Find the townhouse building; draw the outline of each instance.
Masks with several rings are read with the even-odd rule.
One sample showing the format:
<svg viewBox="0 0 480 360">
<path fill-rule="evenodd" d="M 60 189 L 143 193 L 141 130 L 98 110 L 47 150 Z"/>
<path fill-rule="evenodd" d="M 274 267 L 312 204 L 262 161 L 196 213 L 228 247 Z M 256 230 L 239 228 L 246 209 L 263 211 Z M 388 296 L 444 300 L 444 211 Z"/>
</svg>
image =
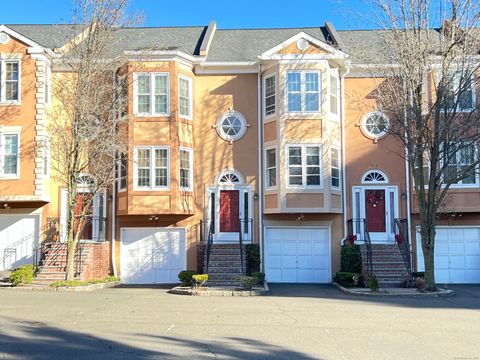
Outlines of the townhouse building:
<svg viewBox="0 0 480 360">
<path fill-rule="evenodd" d="M 368 238 L 373 245 L 396 247 L 396 235 L 406 239 L 415 255 L 401 266 L 422 269 L 421 251 L 417 251 L 418 213 L 407 164 L 399 155 L 403 146 L 385 133 L 389 117 L 381 112 L 373 94 L 381 76 L 374 76 L 359 56 L 360 51 L 373 51 L 381 45 L 382 31 L 337 31 L 332 24 L 309 28 L 223 30 L 213 22 L 203 27 L 153 28 L 123 28 L 116 31 L 115 54 L 127 56 L 125 67 L 128 77 L 128 152 L 120 157 L 115 182 L 95 200 L 92 221 L 84 232 L 83 243 L 101 248 L 93 251 L 92 261 L 102 262 L 104 271 L 116 271 L 124 284 L 175 283 L 181 269 L 199 269 L 209 273 L 213 283 L 227 283 L 243 271 L 244 245 L 254 243 L 260 246 L 262 266 L 268 282 L 330 283 L 339 266 L 342 241 L 349 235 L 356 235 L 360 243 Z M 0 30 L 0 161 L 0 271 L 31 261 L 40 242 L 44 240 L 52 222 L 57 224 L 57 239 L 60 243 L 65 214 L 65 191 L 54 179 L 49 168 L 48 137 L 49 105 L 53 101 L 50 77 L 61 76 L 65 70 L 55 50 L 72 41 L 67 25 L 1 25 Z M 451 191 L 449 216 L 440 219 L 438 231 L 437 277 L 444 283 L 480 282 L 480 232 L 479 183 L 477 178 L 466 179 Z M 396 267 L 390 280 L 400 284 Z M 471 106 L 478 103 L 472 90 Z"/>
</svg>

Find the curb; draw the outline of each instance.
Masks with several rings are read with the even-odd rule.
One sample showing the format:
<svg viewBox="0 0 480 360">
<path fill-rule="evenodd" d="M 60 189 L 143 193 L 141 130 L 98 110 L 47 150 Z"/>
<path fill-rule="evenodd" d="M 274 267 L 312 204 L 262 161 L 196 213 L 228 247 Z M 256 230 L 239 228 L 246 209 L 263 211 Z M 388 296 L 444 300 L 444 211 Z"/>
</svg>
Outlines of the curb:
<svg viewBox="0 0 480 360">
<path fill-rule="evenodd" d="M 36 291 L 59 292 L 84 292 L 98 290 L 120 286 L 120 282 L 116 281 L 118 282 L 101 283 L 84 286 L 70 287 L 62 287 L 40 286 L 10 286 L 0 287 L 0 289 L 16 290 L 29 291 Z"/>
<path fill-rule="evenodd" d="M 376 292 L 356 292 L 348 289 L 335 282 L 331 283 L 336 287 L 342 292 L 349 295 L 369 297 L 373 297 L 406 298 L 429 298 L 450 297 L 455 295 L 455 291 L 450 289 L 445 290 L 441 289 L 435 292 L 425 293 L 420 292 L 408 294 L 409 293 L 389 293 L 384 291 Z"/>
<path fill-rule="evenodd" d="M 217 288 L 203 288 L 202 290 L 198 290 L 187 287 L 178 286 L 168 291 L 168 293 L 177 295 L 196 296 L 206 296 L 229 297 L 239 297 L 262 296 L 269 295 L 270 293 L 269 288 L 267 282 L 265 282 L 262 288 L 258 287 L 251 290 L 236 290 L 235 287 Z"/>
</svg>

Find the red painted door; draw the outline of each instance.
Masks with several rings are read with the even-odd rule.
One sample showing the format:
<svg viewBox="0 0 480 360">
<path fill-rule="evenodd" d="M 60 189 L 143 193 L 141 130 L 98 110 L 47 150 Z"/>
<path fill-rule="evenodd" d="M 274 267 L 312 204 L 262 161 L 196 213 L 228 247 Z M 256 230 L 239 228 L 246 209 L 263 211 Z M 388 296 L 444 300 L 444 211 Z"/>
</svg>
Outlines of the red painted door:
<svg viewBox="0 0 480 360">
<path fill-rule="evenodd" d="M 85 208 L 89 196 L 91 195 L 87 194 L 83 194 L 81 193 L 76 195 L 76 204 L 74 209 L 75 219 L 75 231 L 81 231 L 80 239 L 85 240 L 91 240 L 93 235 L 92 216 L 93 216 L 92 211 L 92 206 L 90 203 L 90 208 L 85 211 L 85 215 L 83 223 L 83 229 L 79 229 L 80 223 L 80 217 L 82 213 Z"/>
<path fill-rule="evenodd" d="M 239 190 L 220 190 L 220 220 L 219 218 L 220 225 L 220 232 L 240 232 L 239 206 Z"/>
<path fill-rule="evenodd" d="M 386 232 L 385 192 L 385 190 L 365 190 L 365 204 L 366 224 L 368 232 Z"/>
</svg>

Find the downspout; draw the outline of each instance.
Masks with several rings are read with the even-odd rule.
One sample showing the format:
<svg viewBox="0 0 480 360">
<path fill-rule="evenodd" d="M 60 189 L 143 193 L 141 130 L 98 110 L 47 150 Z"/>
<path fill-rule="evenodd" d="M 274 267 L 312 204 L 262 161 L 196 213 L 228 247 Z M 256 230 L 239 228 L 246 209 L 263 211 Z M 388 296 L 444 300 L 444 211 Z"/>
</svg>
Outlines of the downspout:
<svg viewBox="0 0 480 360">
<path fill-rule="evenodd" d="M 257 96 L 258 126 L 258 184 L 259 194 L 258 201 L 259 217 L 258 215 L 259 222 L 258 229 L 259 239 L 260 261 L 260 269 L 265 270 L 262 269 L 263 263 L 263 210 L 263 173 L 262 169 L 263 161 L 263 120 L 262 115 L 263 113 L 262 108 L 261 69 L 261 64 L 258 65 L 257 82 Z"/>
<path fill-rule="evenodd" d="M 115 242 L 116 232 L 116 198 L 117 194 L 116 183 L 116 178 L 115 173 L 117 163 L 116 162 L 117 154 L 114 154 L 113 159 L 113 173 L 114 175 L 112 181 L 112 190 L 111 213 L 111 240 L 112 244 L 111 247 L 112 251 L 111 255 L 113 275 L 117 278 L 116 255 L 116 246 Z M 116 85 L 115 74 L 112 74 L 114 87 Z M 114 126 L 113 131 L 113 135 L 115 141 L 116 139 L 116 131 Z M 115 111 L 118 109 L 113 109 L 113 115 L 114 117 L 119 114 Z"/>
<path fill-rule="evenodd" d="M 407 204 L 407 223 L 408 235 L 409 239 L 412 235 L 411 216 L 411 201 L 410 197 L 411 193 L 410 184 L 410 171 L 408 157 L 409 155 L 408 148 L 406 145 L 405 150 L 405 170 L 406 182 Z M 405 109 L 404 111 L 405 120 L 404 125 L 406 129 L 407 123 L 407 113 Z M 410 242 L 409 251 L 411 252 L 413 247 L 413 237 Z M 410 260 L 411 264 L 411 269 L 415 259 L 411 258 Z M 412 257 L 411 253 L 410 255 L 408 256 Z"/>
<path fill-rule="evenodd" d="M 342 175 L 343 197 L 343 204 L 344 226 L 344 237 L 342 240 L 346 238 L 348 229 L 347 228 L 347 193 L 346 170 L 346 152 L 345 129 L 345 104 L 344 99 L 345 77 L 350 73 L 350 69 L 351 68 L 347 67 L 346 71 L 340 79 L 340 83 L 341 89 L 340 88 L 341 114 L 340 118 L 341 126 L 341 138 L 342 166 Z"/>
</svg>

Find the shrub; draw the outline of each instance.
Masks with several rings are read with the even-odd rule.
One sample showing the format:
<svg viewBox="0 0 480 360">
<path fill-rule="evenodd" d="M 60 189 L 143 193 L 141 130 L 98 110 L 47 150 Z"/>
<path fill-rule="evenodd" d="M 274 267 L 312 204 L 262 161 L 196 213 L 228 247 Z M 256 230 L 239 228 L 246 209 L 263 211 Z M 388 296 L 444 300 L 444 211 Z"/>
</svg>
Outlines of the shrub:
<svg viewBox="0 0 480 360">
<path fill-rule="evenodd" d="M 424 272 L 413 272 L 412 275 L 415 279 L 418 278 L 424 278 L 425 274 Z"/>
<path fill-rule="evenodd" d="M 192 284 L 194 288 L 199 288 L 203 286 L 208 279 L 208 274 L 194 274 L 196 275 L 192 275 Z"/>
<path fill-rule="evenodd" d="M 341 250 L 341 272 L 360 273 L 362 272 L 362 258 L 359 245 L 344 245 Z"/>
<path fill-rule="evenodd" d="M 354 277 L 359 277 L 359 280 L 361 279 L 363 284 L 363 277 L 359 274 L 351 272 L 338 272 L 335 274 L 334 281 L 336 282 L 342 286 L 345 287 L 351 287 L 355 285 L 355 282 Z M 359 282 L 358 280 L 358 285 L 360 285 L 360 280 Z"/>
<path fill-rule="evenodd" d="M 192 276 L 198 274 L 196 271 L 192 270 L 183 270 L 185 271 L 181 271 L 178 275 L 178 277 L 183 286 L 191 286 L 193 285 L 192 280 Z"/>
<path fill-rule="evenodd" d="M 235 279 L 238 283 L 239 281 L 240 287 L 244 290 L 251 290 L 253 286 L 257 284 L 258 283 L 258 279 L 256 277 L 252 276 L 239 276 Z"/>
<path fill-rule="evenodd" d="M 251 275 L 257 279 L 257 284 L 259 285 L 263 285 L 265 278 L 265 274 L 262 272 L 252 272 Z"/>
<path fill-rule="evenodd" d="M 369 287 L 371 291 L 377 292 L 379 289 L 379 284 L 377 279 L 375 275 L 373 274 L 371 278 L 370 276 L 369 283 Z"/>
<path fill-rule="evenodd" d="M 14 270 L 11 274 L 9 280 L 10 283 L 15 286 L 31 284 L 36 271 L 36 268 L 32 265 L 24 265 Z"/>
<path fill-rule="evenodd" d="M 259 245 L 257 244 L 249 244 L 245 246 L 246 256 L 246 274 L 248 275 L 252 275 L 252 273 L 256 272 L 260 272 L 260 252 Z"/>
<path fill-rule="evenodd" d="M 49 285 L 52 287 L 73 287 L 86 286 L 95 284 L 106 283 L 112 282 L 119 281 L 119 278 L 112 275 L 110 275 L 103 278 L 97 279 L 92 279 L 84 281 L 79 279 L 58 281 L 51 284 Z"/>
</svg>

